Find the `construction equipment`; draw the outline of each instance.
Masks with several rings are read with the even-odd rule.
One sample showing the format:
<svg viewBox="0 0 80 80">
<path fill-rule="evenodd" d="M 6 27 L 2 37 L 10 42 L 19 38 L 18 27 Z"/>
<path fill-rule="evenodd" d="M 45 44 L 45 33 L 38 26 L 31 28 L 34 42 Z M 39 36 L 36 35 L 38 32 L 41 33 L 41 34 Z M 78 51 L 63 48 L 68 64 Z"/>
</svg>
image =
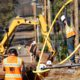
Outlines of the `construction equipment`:
<svg viewBox="0 0 80 80">
<path fill-rule="evenodd" d="M 44 40 L 46 37 L 48 32 L 47 31 L 47 23 L 46 23 L 44 18 L 43 15 L 39 15 L 39 18 L 35 20 L 34 19 L 30 19 L 21 17 L 17 17 L 12 20 L 9 26 L 8 32 L 6 32 L 1 42 L 0 43 L 0 55 L 3 56 L 4 56 L 7 48 L 5 48 L 5 45 L 8 41 L 10 37 L 16 28 L 17 27 L 20 25 L 24 24 L 25 25 L 40 25 L 42 36 L 43 34 Z M 47 42 L 48 43 L 46 43 L 50 52 L 53 53 L 55 52 L 51 45 L 49 36 Z M 47 56 L 46 58 L 48 58 Z M 26 58 L 27 58 L 27 57 L 26 56 Z M 27 60 L 26 59 L 26 61 L 27 61 Z M 45 61 L 46 61 L 46 60 L 45 59 Z M 28 63 L 29 63 L 29 62 L 28 61 Z M 26 64 L 27 64 L 27 63 L 26 62 Z M 33 62 L 33 64 L 34 64 L 34 63 Z"/>
<path fill-rule="evenodd" d="M 64 68 L 69 67 L 67 68 L 74 67 L 80 67 L 80 64 L 62 64 L 64 65 L 56 64 L 58 65 L 49 66 L 45 68 L 41 68 L 44 69 L 49 69 L 60 68 Z"/>
<path fill-rule="evenodd" d="M 17 17 L 13 19 L 11 23 L 10 22 L 9 31 L 6 33 L 5 33 L 4 37 L 0 43 L 0 54 L 4 55 L 5 53 L 5 47 L 4 46 L 8 39 L 12 34 L 16 28 L 18 26 L 22 24 L 31 25 L 42 25 L 40 26 L 41 28 L 41 32 L 44 38 L 45 39 L 47 35 L 48 31 L 47 33 L 47 23 L 46 23 L 44 18 L 43 15 L 39 15 L 38 21 L 37 19 L 35 20 L 30 20 L 26 18 L 21 17 Z M 49 36 L 47 42 L 48 43 L 46 43 L 50 52 L 53 53 L 55 52 L 51 45 Z"/>
</svg>

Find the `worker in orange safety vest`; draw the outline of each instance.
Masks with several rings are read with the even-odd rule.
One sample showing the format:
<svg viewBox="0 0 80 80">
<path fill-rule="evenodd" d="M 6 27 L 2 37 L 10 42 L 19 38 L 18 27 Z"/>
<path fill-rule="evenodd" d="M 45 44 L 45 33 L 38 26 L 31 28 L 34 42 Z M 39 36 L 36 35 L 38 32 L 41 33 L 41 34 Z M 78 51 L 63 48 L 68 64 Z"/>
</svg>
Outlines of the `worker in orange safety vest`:
<svg viewBox="0 0 80 80">
<path fill-rule="evenodd" d="M 74 43 L 75 39 L 75 36 L 76 34 L 73 26 L 69 26 L 67 22 L 67 20 L 65 16 L 66 15 L 62 15 L 61 17 L 61 21 L 64 23 L 66 35 L 67 43 L 68 52 L 69 54 L 73 52 L 74 50 L 74 45 L 75 41 Z M 70 58 L 71 62 L 71 63 L 75 63 L 75 55 L 74 55 Z"/>
<path fill-rule="evenodd" d="M 21 58 L 18 57 L 17 50 L 14 48 L 13 48 L 8 51 L 9 55 L 7 58 L 3 59 L 3 68 L 5 72 L 5 80 L 22 80 L 21 69 L 22 71 L 22 65 L 23 67 L 22 62 L 23 62 Z"/>
</svg>

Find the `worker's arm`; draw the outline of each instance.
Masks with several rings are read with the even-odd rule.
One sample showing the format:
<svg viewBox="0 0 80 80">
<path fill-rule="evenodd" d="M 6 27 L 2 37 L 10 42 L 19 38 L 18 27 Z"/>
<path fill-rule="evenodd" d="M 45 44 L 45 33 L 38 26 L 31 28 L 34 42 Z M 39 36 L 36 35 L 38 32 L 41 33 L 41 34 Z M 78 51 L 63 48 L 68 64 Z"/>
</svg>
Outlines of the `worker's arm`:
<svg viewBox="0 0 80 80">
<path fill-rule="evenodd" d="M 29 49 L 29 53 L 32 47 L 32 43 L 31 42 Z"/>
<path fill-rule="evenodd" d="M 5 68 L 3 62 L 3 60 L 0 64 L 1 68 L 0 66 L 0 76 L 4 76 L 5 74 Z"/>
<path fill-rule="evenodd" d="M 21 72 L 23 75 L 26 74 L 26 68 L 23 61 L 22 60 L 21 71 Z"/>
<path fill-rule="evenodd" d="M 37 45 L 35 45 L 33 49 L 33 53 L 37 48 Z"/>
</svg>

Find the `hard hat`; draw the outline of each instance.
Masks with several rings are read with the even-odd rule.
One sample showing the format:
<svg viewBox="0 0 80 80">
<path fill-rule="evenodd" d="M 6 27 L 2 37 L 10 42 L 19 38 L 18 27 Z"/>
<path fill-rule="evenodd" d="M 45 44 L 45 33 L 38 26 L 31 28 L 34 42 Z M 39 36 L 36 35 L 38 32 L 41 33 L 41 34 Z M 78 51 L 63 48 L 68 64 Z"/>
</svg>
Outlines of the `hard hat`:
<svg viewBox="0 0 80 80">
<path fill-rule="evenodd" d="M 12 54 L 16 54 L 14 55 L 18 56 L 17 50 L 14 48 L 10 48 L 12 49 L 9 49 L 8 53 Z"/>
<path fill-rule="evenodd" d="M 36 41 L 34 41 L 33 40 L 32 45 L 36 44 Z"/>
<path fill-rule="evenodd" d="M 46 63 L 46 65 L 52 65 L 51 59 L 50 61 L 49 59 Z"/>
<path fill-rule="evenodd" d="M 45 64 L 44 64 L 40 64 L 39 69 L 41 70 L 47 67 L 46 66 Z"/>
<path fill-rule="evenodd" d="M 61 21 L 64 21 L 66 19 L 65 15 L 62 15 L 61 17 Z"/>
</svg>

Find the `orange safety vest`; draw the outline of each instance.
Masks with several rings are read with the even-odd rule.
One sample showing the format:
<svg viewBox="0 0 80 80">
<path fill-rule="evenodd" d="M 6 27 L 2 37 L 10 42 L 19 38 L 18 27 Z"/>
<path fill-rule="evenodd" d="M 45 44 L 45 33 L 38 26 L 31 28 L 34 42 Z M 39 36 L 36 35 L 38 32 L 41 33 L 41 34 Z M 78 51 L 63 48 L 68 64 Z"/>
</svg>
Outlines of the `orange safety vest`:
<svg viewBox="0 0 80 80">
<path fill-rule="evenodd" d="M 6 58 L 3 60 L 3 65 L 5 69 L 5 80 L 22 80 L 21 71 L 22 60 L 18 57 L 14 56 L 10 56 Z M 9 70 L 11 69 L 11 66 L 14 70 L 13 71 Z"/>
<path fill-rule="evenodd" d="M 69 38 L 75 35 L 76 34 L 74 30 L 74 27 L 69 27 L 67 24 L 66 27 L 66 38 Z"/>
</svg>

